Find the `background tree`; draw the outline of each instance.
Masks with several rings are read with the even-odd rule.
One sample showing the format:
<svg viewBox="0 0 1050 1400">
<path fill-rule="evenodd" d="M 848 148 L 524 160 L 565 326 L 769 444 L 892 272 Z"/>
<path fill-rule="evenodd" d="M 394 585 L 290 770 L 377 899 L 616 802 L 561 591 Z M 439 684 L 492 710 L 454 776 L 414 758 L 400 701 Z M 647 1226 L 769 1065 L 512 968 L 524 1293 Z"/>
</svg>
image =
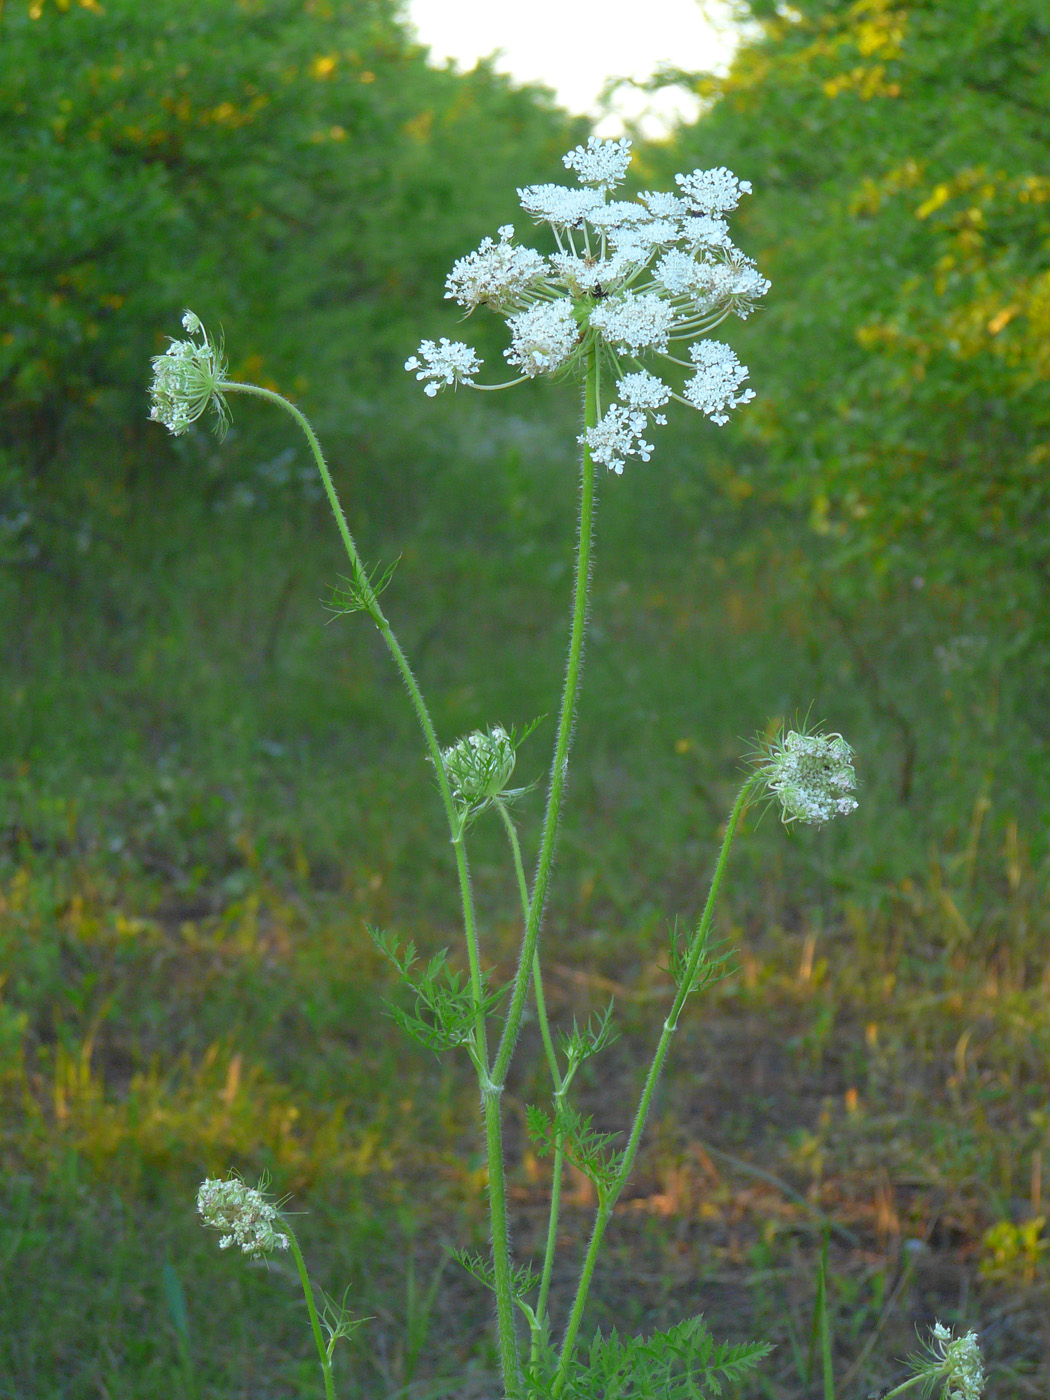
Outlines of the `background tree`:
<svg viewBox="0 0 1050 1400">
<path fill-rule="evenodd" d="M 942 586 L 954 592 L 959 617 L 981 613 L 990 634 L 1016 648 L 1046 637 L 1050 581 L 1048 345 L 1050 282 L 1045 132 L 1050 111 L 1049 18 L 1036 0 L 858 0 L 852 4 L 807 0 L 785 8 L 753 1 L 738 7 L 751 32 L 726 78 L 693 77 L 711 109 L 681 136 L 673 158 L 728 164 L 764 191 L 744 212 L 753 251 L 775 285 L 746 356 L 764 390 L 741 431 L 751 442 L 736 467 L 746 490 L 772 486 L 780 499 L 802 504 L 833 549 L 841 589 L 848 562 L 861 554 L 865 567 L 848 575 L 887 590 Z M 962 603 L 957 588 L 981 583 Z"/>
<path fill-rule="evenodd" d="M 515 180 L 551 175 L 575 128 L 542 89 L 516 89 L 484 64 L 465 77 L 426 66 L 426 50 L 411 41 L 394 0 L 174 0 L 159 11 L 131 0 L 35 0 L 6 6 L 0 16 L 0 479 L 8 549 L 38 548 L 61 500 L 60 525 L 47 547 L 59 549 L 73 518 L 99 513 L 98 495 L 79 487 L 70 442 L 95 439 L 109 456 L 110 484 L 120 476 L 115 446 L 131 444 L 135 470 L 143 470 L 145 367 L 188 303 L 239 347 L 235 372 L 309 395 L 315 382 L 329 398 L 313 405 L 324 425 L 377 394 L 418 339 L 417 298 L 439 284 L 452 260 L 508 215 Z M 308 345 L 312 384 L 291 378 Z M 154 436 L 149 440 L 148 462 L 171 461 Z"/>
</svg>

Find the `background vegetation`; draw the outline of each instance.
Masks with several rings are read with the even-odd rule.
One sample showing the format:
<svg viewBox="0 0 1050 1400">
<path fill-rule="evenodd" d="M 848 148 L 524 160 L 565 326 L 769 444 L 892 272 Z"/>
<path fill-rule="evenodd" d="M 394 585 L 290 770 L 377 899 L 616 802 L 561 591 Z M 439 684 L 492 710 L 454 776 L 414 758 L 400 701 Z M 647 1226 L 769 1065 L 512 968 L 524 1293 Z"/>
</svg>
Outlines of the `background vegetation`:
<svg viewBox="0 0 1050 1400">
<path fill-rule="evenodd" d="M 217 1399 L 315 1395 L 317 1379 L 293 1278 L 218 1254 L 191 1212 L 200 1177 L 236 1168 L 291 1193 L 317 1279 L 373 1316 L 342 1356 L 344 1393 L 373 1398 L 492 1394 L 486 1303 L 442 1249 L 484 1240 L 484 1187 L 469 1080 L 454 1061 L 424 1061 L 380 1013 L 391 986 L 365 935 L 366 920 L 443 947 L 456 917 L 438 808 L 399 687 L 365 627 L 326 620 L 319 602 L 342 563 L 304 453 L 282 423 L 244 401 L 223 447 L 203 435 L 173 441 L 144 419 L 148 365 L 187 304 L 225 334 L 235 371 L 293 394 L 323 432 L 352 523 L 371 558 L 400 559 L 388 600 L 445 736 L 548 712 L 561 675 L 574 505 L 574 401 L 558 389 L 428 402 L 400 366 L 421 338 L 451 333 L 441 282 L 453 258 L 517 215 L 515 186 L 563 176 L 559 155 L 587 133 L 540 89 L 516 89 L 485 66 L 463 77 L 429 67 L 390 0 L 17 0 L 0 10 L 0 1148 L 0 1396 Z M 999 1398 L 1046 1395 L 1048 1069 L 1047 498 L 1050 253 L 1043 134 L 1050 109 L 1049 24 L 1036 0 L 802 0 L 788 9 L 750 0 L 748 37 L 727 77 L 687 76 L 711 101 L 701 122 L 637 153 L 638 185 L 666 188 L 674 171 L 724 163 L 754 183 L 738 236 L 775 283 L 767 309 L 732 334 L 760 397 L 721 431 L 674 419 L 651 462 L 602 485 L 596 589 L 574 777 L 548 932 L 554 1014 L 580 1017 L 615 994 L 624 1035 L 582 1087 L 597 1127 L 617 1129 L 662 1011 L 668 922 L 697 910 L 749 734 L 810 704 L 856 746 L 864 802 L 842 829 L 790 835 L 768 818 L 741 842 L 722 918 L 741 970 L 692 1015 L 594 1306 L 594 1324 L 644 1330 L 703 1309 L 717 1332 L 778 1342 L 756 1396 L 812 1396 L 808 1354 L 817 1262 L 827 1232 L 840 1395 L 886 1386 L 934 1316 L 980 1331 Z M 527 1041 L 507 1110 L 516 1234 L 527 1255 L 541 1231 L 545 1173 L 522 1134 L 524 1104 L 544 1094 L 541 1060 Z M 508 966 L 517 935 L 496 832 L 481 828 L 474 860 L 490 960 Z M 589 1228 L 586 1183 L 579 1182 L 564 1224 L 569 1254 Z M 523 780 L 540 776 L 549 720 L 521 756 Z"/>
</svg>

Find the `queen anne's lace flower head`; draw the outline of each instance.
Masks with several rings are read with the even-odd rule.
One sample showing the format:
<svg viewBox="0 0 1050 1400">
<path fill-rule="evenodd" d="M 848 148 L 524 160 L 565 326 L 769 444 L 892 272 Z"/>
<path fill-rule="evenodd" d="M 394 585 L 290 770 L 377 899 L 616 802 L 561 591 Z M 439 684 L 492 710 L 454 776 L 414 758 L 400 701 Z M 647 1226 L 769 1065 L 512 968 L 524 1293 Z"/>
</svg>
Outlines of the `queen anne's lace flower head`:
<svg viewBox="0 0 1050 1400">
<path fill-rule="evenodd" d="M 985 1385 L 985 1375 L 976 1332 L 971 1331 L 955 1339 L 949 1329 L 937 1320 L 933 1328 L 927 1355 L 914 1358 L 916 1372 L 927 1384 L 927 1395 L 940 1382 L 943 1400 L 980 1400 Z"/>
<path fill-rule="evenodd" d="M 852 795 L 856 785 L 851 748 L 841 735 L 787 731 L 760 747 L 757 770 L 767 791 L 779 802 L 785 824 L 796 821 L 812 824 L 822 824 L 836 817 L 850 814 L 858 805 Z"/>
<path fill-rule="evenodd" d="M 197 1200 L 198 1210 L 205 1224 L 223 1232 L 219 1247 L 225 1249 L 235 1244 L 245 1253 L 257 1258 L 276 1249 L 288 1249 L 288 1236 L 274 1228 L 280 1219 L 276 1207 L 268 1201 L 261 1190 L 250 1188 L 238 1179 L 207 1179 L 200 1185 Z"/>
<path fill-rule="evenodd" d="M 183 327 L 190 336 L 200 338 L 183 341 L 170 340 L 168 351 L 152 359 L 153 379 L 150 390 L 151 406 L 150 418 L 163 424 L 176 436 L 182 435 L 212 406 L 217 418 L 215 430 L 220 439 L 224 437 L 231 421 L 222 386 L 227 377 L 227 368 L 223 354 L 222 342 L 212 343 L 196 313 L 186 310 L 182 318 Z"/>
<path fill-rule="evenodd" d="M 617 398 L 612 402 L 599 391 L 598 420 L 580 436 L 593 458 L 619 473 L 630 456 L 648 460 L 653 448 L 643 435 L 648 424 L 664 424 L 662 409 L 671 399 L 704 413 L 714 424 L 726 423 L 730 411 L 755 396 L 744 384 L 748 372 L 726 345 L 703 338 L 731 313 L 745 318 L 770 286 L 751 261 L 731 242 L 727 217 L 752 186 L 722 167 L 675 176 L 680 192 L 645 191 L 635 199 L 609 197 L 626 179 L 631 156 L 629 140 L 606 141 L 593 137 L 564 156 L 564 165 L 577 176 L 577 185 L 537 184 L 517 190 L 523 211 L 550 232 L 556 247 L 547 255 L 515 242 L 514 227 L 508 224 L 455 264 L 446 281 L 446 296 L 470 312 L 484 304 L 506 320 L 512 341 L 504 357 L 520 374 L 511 384 L 542 375 L 580 377 L 596 359 L 601 383 L 617 382 Z M 497 387 L 473 383 L 481 362 L 467 344 L 425 341 L 406 363 L 432 397 L 446 386 Z M 657 378 L 645 363 L 655 357 L 686 370 Z"/>
</svg>

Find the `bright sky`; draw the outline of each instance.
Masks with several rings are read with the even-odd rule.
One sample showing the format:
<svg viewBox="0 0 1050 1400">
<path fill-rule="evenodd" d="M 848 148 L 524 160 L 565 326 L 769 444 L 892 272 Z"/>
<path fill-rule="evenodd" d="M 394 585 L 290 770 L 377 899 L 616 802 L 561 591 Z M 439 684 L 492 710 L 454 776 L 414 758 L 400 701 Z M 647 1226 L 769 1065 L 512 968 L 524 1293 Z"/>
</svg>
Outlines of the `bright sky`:
<svg viewBox="0 0 1050 1400">
<path fill-rule="evenodd" d="M 687 70 L 717 69 L 727 63 L 733 51 L 734 31 L 724 0 L 520 0 L 518 0 L 408 0 L 406 12 L 422 43 L 430 47 L 433 60 L 440 63 L 451 56 L 462 70 L 472 69 L 478 58 L 501 50 L 496 67 L 521 82 L 537 80 L 554 89 L 560 102 L 572 112 L 594 113 L 598 93 L 609 76 L 648 78 L 662 61 Z M 614 110 L 631 117 L 652 113 L 643 124 L 647 135 L 659 136 L 679 116 L 692 121 L 698 113 L 696 97 L 680 88 L 652 96 L 634 93 L 617 96 Z M 599 123 L 597 133 L 609 137 L 623 133 L 615 114 Z"/>
</svg>

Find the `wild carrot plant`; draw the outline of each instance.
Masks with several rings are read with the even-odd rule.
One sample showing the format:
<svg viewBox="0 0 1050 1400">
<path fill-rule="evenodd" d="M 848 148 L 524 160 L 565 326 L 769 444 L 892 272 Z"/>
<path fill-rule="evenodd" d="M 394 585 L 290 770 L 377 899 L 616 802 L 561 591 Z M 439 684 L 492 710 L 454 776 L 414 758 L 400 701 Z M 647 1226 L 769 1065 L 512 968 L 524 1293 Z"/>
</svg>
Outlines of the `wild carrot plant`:
<svg viewBox="0 0 1050 1400">
<path fill-rule="evenodd" d="M 390 573 L 367 567 L 352 536 L 316 435 L 301 410 L 273 390 L 230 380 L 222 350 L 191 311 L 182 318 L 187 336 L 153 361 L 152 417 L 180 435 L 211 409 L 220 435 L 230 423 L 227 396 L 244 393 L 273 403 L 296 420 L 310 445 L 349 561 L 349 573 L 329 600 L 335 612 L 365 614 L 377 628 L 408 691 L 444 809 L 461 903 L 467 972 L 456 972 L 446 951 L 422 960 L 414 945 L 376 930 L 373 936 L 409 990 L 408 1007 L 391 1008 L 404 1031 L 433 1051 L 463 1051 L 477 1076 L 487 1165 L 491 1252 L 457 1257 L 494 1295 L 502 1389 L 508 1400 L 621 1400 L 714 1394 L 754 1366 L 770 1349 L 764 1342 L 716 1343 L 699 1317 L 645 1339 L 600 1334 L 585 1348 L 579 1336 L 605 1232 L 633 1169 L 654 1094 L 687 999 L 729 973 L 729 955 L 713 937 L 713 920 L 733 841 L 747 806 L 764 798 L 779 805 L 784 821 L 821 824 L 855 808 L 852 751 L 841 735 L 792 730 L 760 744 L 730 811 L 705 905 L 685 941 L 673 940 L 667 963 L 675 988 L 622 1148 L 573 1106 L 571 1091 L 579 1067 L 615 1038 L 612 1011 L 556 1035 L 546 1012 L 541 938 L 571 752 L 587 625 L 596 483 L 602 470 L 619 476 L 629 459 L 649 460 L 654 448 L 644 437 L 673 401 L 721 423 L 753 397 L 747 372 L 730 347 L 709 334 L 732 314 L 745 318 L 770 285 L 731 240 L 727 218 L 751 186 L 722 168 L 677 175 L 678 193 L 645 191 L 632 199 L 611 198 L 628 174 L 630 142 L 592 140 L 563 157 L 577 184 L 529 186 L 518 191 L 524 214 L 551 234 L 554 248 L 544 253 L 518 242 L 510 224 L 454 264 L 444 294 L 470 313 L 485 306 L 507 321 L 509 381 L 480 384 L 481 360 L 464 342 L 424 340 L 405 365 L 431 397 L 446 388 L 502 389 L 541 376 L 582 387 L 579 511 L 567 662 L 538 849 L 530 878 L 512 812 L 523 789 L 510 787 L 524 734 L 501 723 L 442 744 L 419 686 L 379 599 Z M 552 1158 L 549 1228 L 537 1271 L 515 1261 L 509 1229 L 501 1101 L 526 1008 L 530 1003 L 538 1023 L 551 1084 L 550 1103 L 529 1108 L 527 1126 L 539 1152 Z M 333 1398 L 332 1350 L 357 1323 L 329 1298 L 319 1314 L 294 1232 L 265 1195 L 233 1180 L 204 1182 L 197 1202 L 203 1218 L 251 1255 L 290 1248 L 299 1267 L 328 1400 Z M 485 969 L 470 877 L 469 837 L 485 814 L 504 829 L 521 903 L 521 942 L 516 972 L 508 983 L 497 983 Z M 561 1190 L 567 1162 L 590 1178 L 598 1201 L 593 1227 L 567 1316 L 551 1316 L 550 1288 L 558 1237 Z M 959 1344 L 939 1336 L 918 1380 L 974 1374 Z M 954 1394 L 973 1400 L 978 1391 L 959 1384 Z"/>
</svg>

